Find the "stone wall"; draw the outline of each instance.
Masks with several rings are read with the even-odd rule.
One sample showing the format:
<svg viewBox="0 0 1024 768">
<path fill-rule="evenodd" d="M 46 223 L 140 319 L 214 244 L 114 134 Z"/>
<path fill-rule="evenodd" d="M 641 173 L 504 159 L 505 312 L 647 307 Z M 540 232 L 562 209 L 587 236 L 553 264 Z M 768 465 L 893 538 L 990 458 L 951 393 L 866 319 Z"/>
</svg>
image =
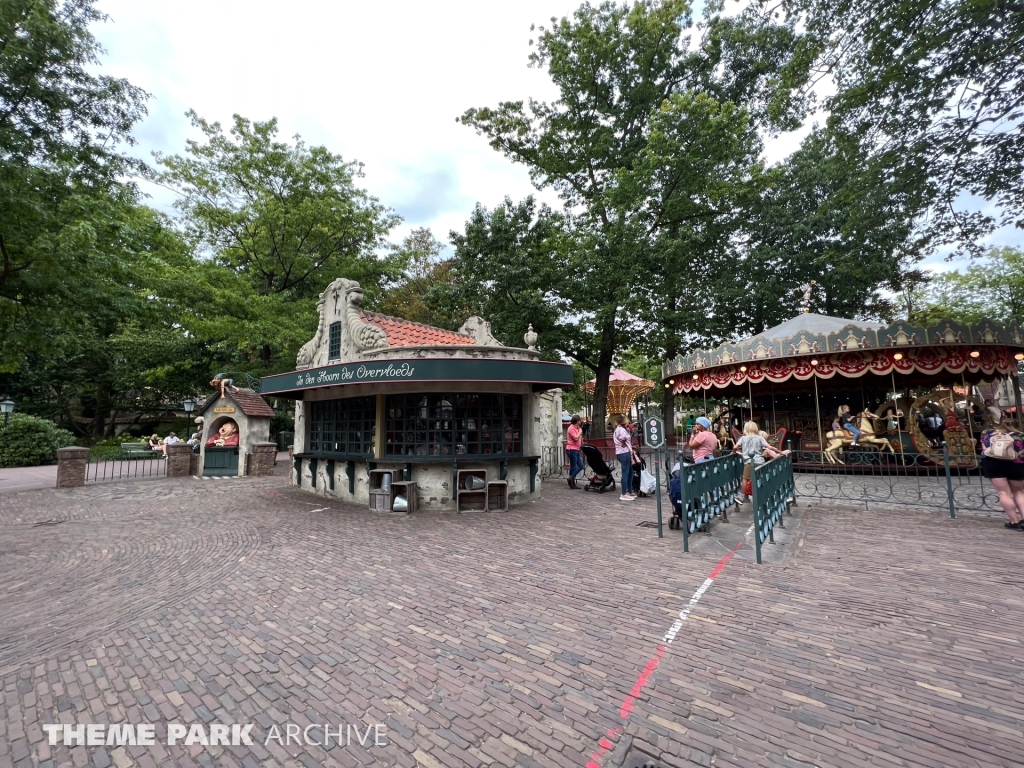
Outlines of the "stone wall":
<svg viewBox="0 0 1024 768">
<path fill-rule="evenodd" d="M 310 460 L 303 457 L 300 461 L 301 488 L 319 495 L 361 505 L 369 505 L 369 476 L 366 462 L 355 462 L 354 493 L 349 494 L 349 482 L 344 459 L 334 463 L 334 489 L 331 491 L 326 459 L 317 460 L 315 488 L 310 470 Z M 456 511 L 456 502 L 452 495 L 453 481 L 451 464 L 413 464 L 412 478 L 417 484 L 417 506 L 420 511 Z M 530 492 L 530 462 L 523 460 L 510 460 L 506 479 L 510 505 L 539 499 L 541 495 L 541 479 L 536 477 L 534 493 Z M 486 469 L 488 480 L 500 480 L 500 462 L 467 460 L 458 464 L 459 469 Z M 382 461 L 376 463 L 376 469 L 393 471 L 396 479 L 401 479 L 403 467 L 401 463 Z M 294 466 L 291 473 L 294 482 Z"/>
</svg>

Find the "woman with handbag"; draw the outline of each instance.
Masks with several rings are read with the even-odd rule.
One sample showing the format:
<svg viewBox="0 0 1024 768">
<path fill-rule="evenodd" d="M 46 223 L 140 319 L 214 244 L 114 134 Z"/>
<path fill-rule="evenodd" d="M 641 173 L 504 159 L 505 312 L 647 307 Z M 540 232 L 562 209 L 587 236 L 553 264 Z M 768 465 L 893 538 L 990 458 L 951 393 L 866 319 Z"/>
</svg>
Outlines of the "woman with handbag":
<svg viewBox="0 0 1024 768">
<path fill-rule="evenodd" d="M 637 497 L 633 492 L 633 452 L 631 435 L 625 426 L 626 420 L 625 415 L 617 415 L 616 420 L 616 427 L 613 433 L 613 441 L 616 457 L 621 466 L 620 482 L 621 490 L 620 501 L 633 501 Z"/>
<path fill-rule="evenodd" d="M 982 434 L 980 441 L 982 448 L 981 470 L 983 475 L 989 479 L 997 493 L 1000 504 L 1008 518 L 1007 528 L 1024 530 L 1024 435 L 1016 429 L 1016 424 L 1007 418 Z"/>
<path fill-rule="evenodd" d="M 753 468 L 765 463 L 765 452 L 769 447 L 767 442 L 761 435 L 757 423 L 749 420 L 744 426 L 743 435 L 737 443 L 734 450 L 743 457 L 744 465 L 741 493 L 735 498 L 738 503 L 745 503 L 752 494 L 752 488 Z"/>
</svg>

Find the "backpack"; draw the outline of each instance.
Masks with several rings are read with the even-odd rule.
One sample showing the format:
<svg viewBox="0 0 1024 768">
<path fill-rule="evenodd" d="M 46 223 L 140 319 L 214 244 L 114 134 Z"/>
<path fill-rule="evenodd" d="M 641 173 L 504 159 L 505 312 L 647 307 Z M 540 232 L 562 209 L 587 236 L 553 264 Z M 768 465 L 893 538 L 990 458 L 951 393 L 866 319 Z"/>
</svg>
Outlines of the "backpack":
<svg viewBox="0 0 1024 768">
<path fill-rule="evenodd" d="M 998 432 L 994 432 L 990 439 L 989 446 L 983 451 L 983 455 L 994 459 L 1014 461 L 1017 459 L 1017 452 L 1015 446 L 1014 435 Z"/>
</svg>

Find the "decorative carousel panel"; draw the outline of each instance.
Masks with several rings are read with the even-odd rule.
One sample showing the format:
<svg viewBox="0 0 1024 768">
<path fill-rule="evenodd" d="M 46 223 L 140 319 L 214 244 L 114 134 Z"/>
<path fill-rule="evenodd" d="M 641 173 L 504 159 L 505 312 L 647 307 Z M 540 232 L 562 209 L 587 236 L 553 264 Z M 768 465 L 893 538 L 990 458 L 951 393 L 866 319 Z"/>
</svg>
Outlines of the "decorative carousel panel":
<svg viewBox="0 0 1024 768">
<path fill-rule="evenodd" d="M 785 340 L 780 344 L 784 355 L 800 355 L 822 353 L 827 352 L 827 343 L 826 336 L 818 334 L 813 334 L 806 331 L 802 331 L 789 339 Z"/>
<path fill-rule="evenodd" d="M 834 352 L 841 352 L 853 350 L 874 348 L 878 346 L 877 334 L 874 330 L 860 327 L 855 325 L 848 325 L 840 331 L 827 335 L 827 350 Z"/>
<path fill-rule="evenodd" d="M 887 328 L 879 329 L 877 335 L 879 346 L 886 347 L 917 346 L 928 344 L 929 340 L 928 334 L 925 328 L 913 325 L 904 321 L 898 321 Z"/>
<path fill-rule="evenodd" d="M 970 327 L 951 321 L 943 321 L 936 326 L 929 329 L 929 342 L 940 345 L 968 344 L 971 343 L 972 337 Z"/>
<path fill-rule="evenodd" d="M 739 345 L 726 343 L 719 346 L 712 354 L 713 365 L 723 365 L 740 362 L 742 359 L 742 350 Z"/>
<path fill-rule="evenodd" d="M 781 342 L 768 339 L 752 339 L 749 344 L 744 345 L 744 358 L 747 360 L 761 360 L 776 357 L 780 357 L 783 355 Z"/>
<path fill-rule="evenodd" d="M 1001 326 L 990 321 L 985 320 L 974 325 L 971 329 L 971 335 L 973 343 L 982 344 L 988 344 L 1011 343 L 1010 334 Z"/>
</svg>

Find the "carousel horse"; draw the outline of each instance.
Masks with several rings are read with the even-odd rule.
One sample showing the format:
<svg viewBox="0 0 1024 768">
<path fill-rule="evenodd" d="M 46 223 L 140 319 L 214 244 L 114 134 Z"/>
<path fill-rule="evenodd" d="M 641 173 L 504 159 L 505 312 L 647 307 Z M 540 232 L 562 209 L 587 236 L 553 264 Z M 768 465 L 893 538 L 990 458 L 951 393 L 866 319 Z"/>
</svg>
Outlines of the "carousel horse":
<svg viewBox="0 0 1024 768">
<path fill-rule="evenodd" d="M 858 422 L 858 427 L 860 434 L 858 445 L 876 448 L 879 453 L 887 449 L 891 452 L 896 453 L 888 439 L 876 435 L 873 420 L 861 415 Z M 845 464 L 835 453 L 839 450 L 850 445 L 853 441 L 852 434 L 841 428 L 838 432 L 832 431 L 827 432 L 825 436 L 830 442 L 824 451 L 824 455 L 832 465 L 836 463 Z"/>
</svg>

